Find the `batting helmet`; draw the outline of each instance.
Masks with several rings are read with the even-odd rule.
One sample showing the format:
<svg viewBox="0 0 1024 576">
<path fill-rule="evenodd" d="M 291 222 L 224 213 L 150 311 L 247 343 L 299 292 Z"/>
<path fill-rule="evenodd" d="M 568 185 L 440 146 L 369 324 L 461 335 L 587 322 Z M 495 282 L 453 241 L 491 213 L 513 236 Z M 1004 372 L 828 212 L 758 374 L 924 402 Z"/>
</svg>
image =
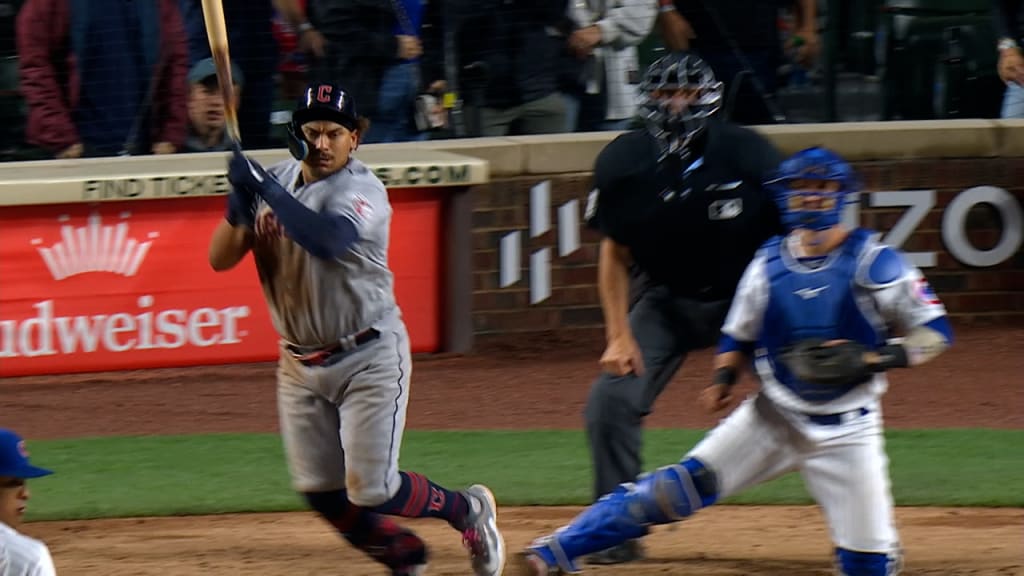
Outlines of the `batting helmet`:
<svg viewBox="0 0 1024 576">
<path fill-rule="evenodd" d="M 787 229 L 800 228 L 814 230 L 824 230 L 836 225 L 841 221 L 844 206 L 855 198 L 855 194 L 860 191 L 860 181 L 852 167 L 841 157 L 831 150 L 820 147 L 812 147 L 797 152 L 785 160 L 766 183 L 780 212 L 783 222 Z M 792 188 L 795 180 L 833 181 L 838 185 L 834 190 L 802 190 Z M 823 199 L 815 208 L 809 208 L 803 200 L 804 196 L 816 196 Z"/>
<path fill-rule="evenodd" d="M 675 52 L 664 56 L 651 64 L 647 69 L 640 86 L 643 113 L 648 130 L 665 145 L 666 152 L 682 151 L 687 144 L 705 128 L 708 119 L 718 112 L 722 106 L 724 89 L 722 82 L 717 80 L 710 66 L 696 55 L 685 52 Z M 677 93 L 681 90 L 694 92 L 688 100 L 679 100 Z"/>
<path fill-rule="evenodd" d="M 309 146 L 301 130 L 302 125 L 312 121 L 327 121 L 334 122 L 351 130 L 358 129 L 358 116 L 355 103 L 351 96 L 338 85 L 331 83 L 311 83 L 305 90 L 292 114 L 291 120 L 287 126 L 289 139 L 288 146 L 293 156 L 300 161 L 308 156 Z"/>
</svg>

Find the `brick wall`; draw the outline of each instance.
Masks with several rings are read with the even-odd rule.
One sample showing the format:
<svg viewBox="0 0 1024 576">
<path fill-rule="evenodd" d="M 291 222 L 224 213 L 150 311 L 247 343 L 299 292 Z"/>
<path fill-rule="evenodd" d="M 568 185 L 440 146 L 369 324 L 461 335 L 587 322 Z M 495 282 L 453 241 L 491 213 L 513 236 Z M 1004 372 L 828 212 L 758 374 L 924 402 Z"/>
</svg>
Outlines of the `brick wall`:
<svg viewBox="0 0 1024 576">
<path fill-rule="evenodd" d="M 582 213 L 590 186 L 589 173 L 499 179 L 473 189 L 473 323 L 476 336 L 559 330 L 599 331 L 603 323 L 596 288 L 597 236 L 582 225 Z M 956 195 L 975 186 L 994 186 L 1006 190 L 1015 198 L 1018 213 L 1024 209 L 1024 158 L 989 158 L 981 159 L 923 160 L 855 163 L 865 182 L 866 191 L 935 190 L 935 204 L 901 247 L 905 252 L 936 251 L 936 266 L 922 268 L 951 314 L 967 322 L 999 321 L 1024 322 L 1024 253 L 1019 249 L 1005 261 L 994 266 L 977 268 L 960 263 L 946 248 L 941 231 L 944 211 Z M 995 210 L 983 203 L 969 210 L 965 221 L 966 235 L 978 250 L 992 249 L 1001 236 L 1003 223 Z M 559 256 L 557 207 L 576 199 L 580 216 L 579 249 L 564 257 Z M 529 255 L 544 247 L 551 248 L 550 297 L 531 304 Z M 550 231 L 531 238 L 529 227 L 531 187 L 550 179 Z M 519 267 L 521 280 L 505 287 L 500 286 L 500 246 L 502 237 L 516 230 L 521 232 Z M 888 233 L 907 212 L 907 207 L 879 208 L 870 206 L 871 197 L 865 194 L 860 201 L 860 224 Z"/>
</svg>

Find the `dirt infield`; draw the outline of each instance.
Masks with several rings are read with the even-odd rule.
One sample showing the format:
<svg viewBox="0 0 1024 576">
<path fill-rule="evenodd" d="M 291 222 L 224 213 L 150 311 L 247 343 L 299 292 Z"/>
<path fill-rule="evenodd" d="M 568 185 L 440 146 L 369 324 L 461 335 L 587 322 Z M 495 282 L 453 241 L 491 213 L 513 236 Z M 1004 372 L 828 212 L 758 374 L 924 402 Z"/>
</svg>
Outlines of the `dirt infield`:
<svg viewBox="0 0 1024 576">
<path fill-rule="evenodd" d="M 58 572 L 80 576 L 185 576 L 241 574 L 267 576 L 380 576 L 387 573 L 349 548 L 345 542 L 324 528 L 311 514 L 258 514 L 226 516 L 33 524 L 30 530 L 50 542 L 58 564 Z M 818 511 L 809 507 L 724 507 L 701 514 L 673 528 L 660 528 L 648 538 L 649 558 L 628 568 L 630 576 L 676 575 L 685 576 L 816 576 L 829 574 L 830 544 Z M 1020 536 L 1024 517 L 1023 510 L 899 509 L 898 515 L 906 549 L 907 575 L 926 576 L 1007 576 L 1024 574 L 1024 545 Z M 499 518 L 510 549 L 517 550 L 539 534 L 555 529 L 568 520 L 577 509 L 513 508 L 503 510 Z M 457 534 L 436 521 L 408 522 L 433 546 L 429 575 L 463 576 L 470 574 L 468 560 L 459 543 Z M 607 576 L 628 571 L 622 567 L 593 568 L 593 573 Z"/>
<path fill-rule="evenodd" d="M 156 519 L 32 523 L 25 530 L 50 542 L 60 573 L 77 575 L 310 574 L 367 575 L 384 573 L 355 554 L 308 513 Z M 271 364 L 178 369 L 0 380 L 0 422 L 36 439 L 121 434 L 277 431 Z M 595 371 L 599 341 L 552 336 L 523 342 L 493 342 L 474 356 L 417 359 L 408 426 L 417 429 L 532 428 L 578 428 L 585 394 Z M 809 507 L 719 507 L 674 528 L 658 530 L 649 540 L 649 559 L 627 569 L 633 575 L 830 574 L 828 536 L 818 511 Z M 933 365 L 894 374 L 885 407 L 888 428 L 965 427 L 1024 429 L 1024 411 L 1020 410 L 1023 327 L 957 327 L 957 346 Z M 1024 575 L 1024 509 L 993 510 L 900 508 L 898 516 L 909 563 L 906 575 Z M 649 426 L 707 428 L 716 420 L 698 412 L 692 402 L 708 371 L 709 353 L 694 354 L 655 407 Z M 505 508 L 501 522 L 512 550 L 570 519 L 574 509 Z M 455 534 L 436 522 L 412 522 L 435 548 L 431 574 L 467 574 L 469 569 Z M 593 573 L 612 574 L 626 571 L 605 568 Z"/>
</svg>

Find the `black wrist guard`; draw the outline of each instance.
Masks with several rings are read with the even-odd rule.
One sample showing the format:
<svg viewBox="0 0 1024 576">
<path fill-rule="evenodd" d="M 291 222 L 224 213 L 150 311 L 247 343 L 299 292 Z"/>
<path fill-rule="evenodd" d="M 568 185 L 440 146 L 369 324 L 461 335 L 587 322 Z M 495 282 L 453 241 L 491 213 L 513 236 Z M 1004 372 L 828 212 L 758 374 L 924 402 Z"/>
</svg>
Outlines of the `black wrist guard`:
<svg viewBox="0 0 1024 576">
<path fill-rule="evenodd" d="M 892 368 L 903 368 L 908 367 L 909 363 L 907 352 L 905 348 L 899 344 L 881 346 L 877 351 L 880 357 L 879 362 L 872 365 L 873 372 L 882 372 Z"/>
<path fill-rule="evenodd" d="M 728 367 L 721 367 L 715 370 L 712 382 L 713 385 L 723 384 L 727 386 L 731 386 L 735 384 L 738 376 L 736 368 L 726 366 Z"/>
</svg>

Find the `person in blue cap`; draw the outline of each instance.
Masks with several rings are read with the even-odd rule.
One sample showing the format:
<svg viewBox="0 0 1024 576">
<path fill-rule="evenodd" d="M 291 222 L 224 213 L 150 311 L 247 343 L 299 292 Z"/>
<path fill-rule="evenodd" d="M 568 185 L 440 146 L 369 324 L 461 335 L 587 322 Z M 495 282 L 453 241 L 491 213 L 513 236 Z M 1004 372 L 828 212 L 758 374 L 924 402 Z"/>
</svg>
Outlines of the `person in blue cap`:
<svg viewBox="0 0 1024 576">
<path fill-rule="evenodd" d="M 54 576 L 56 572 L 48 547 L 42 542 L 18 532 L 17 528 L 21 525 L 30 495 L 26 480 L 51 475 L 52 471 L 32 465 L 29 460 L 29 454 L 24 440 L 12 430 L 0 428 L 0 574 L 24 576 Z"/>
</svg>

